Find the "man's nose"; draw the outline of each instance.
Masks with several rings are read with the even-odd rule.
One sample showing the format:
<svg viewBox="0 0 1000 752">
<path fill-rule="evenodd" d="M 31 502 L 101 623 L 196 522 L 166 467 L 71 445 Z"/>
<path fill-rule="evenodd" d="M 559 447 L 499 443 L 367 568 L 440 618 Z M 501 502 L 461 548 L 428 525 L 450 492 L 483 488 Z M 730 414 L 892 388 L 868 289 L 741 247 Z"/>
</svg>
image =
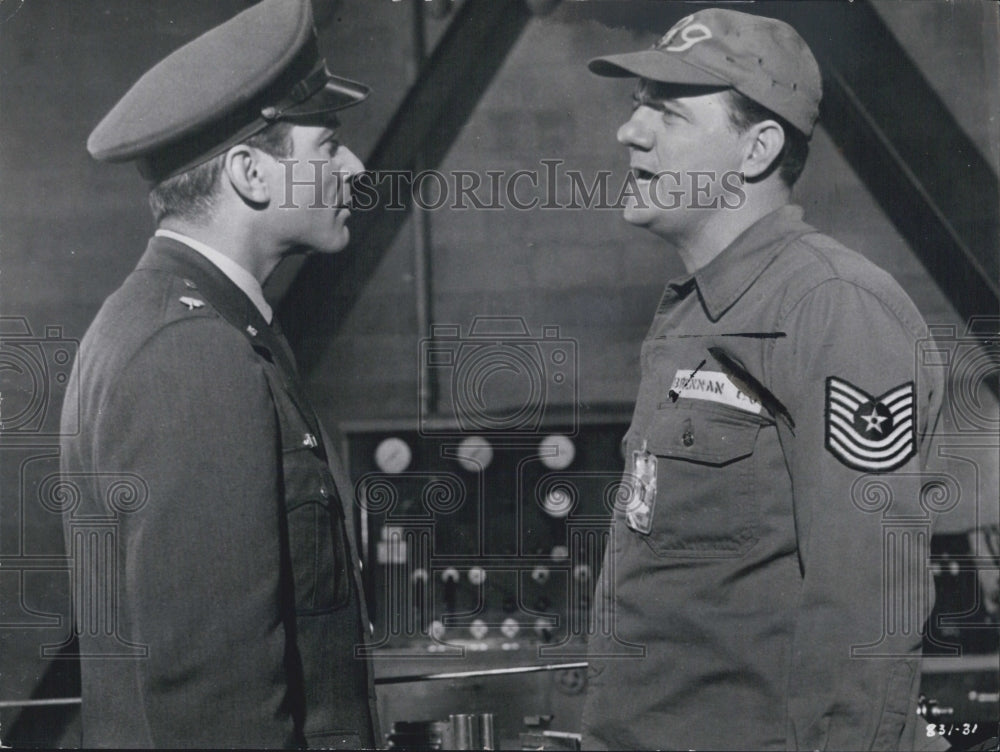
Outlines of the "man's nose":
<svg viewBox="0 0 1000 752">
<path fill-rule="evenodd" d="M 365 171 L 365 167 L 359 158 L 344 145 L 340 145 L 336 154 L 338 165 L 338 171 L 343 177 L 345 181 Z"/>
<path fill-rule="evenodd" d="M 637 116 L 638 113 L 634 113 L 630 119 L 620 126 L 617 133 L 617 139 L 620 144 L 627 146 L 633 146 L 645 150 L 651 149 L 653 145 L 653 139 L 651 130 L 643 124 Z"/>
</svg>

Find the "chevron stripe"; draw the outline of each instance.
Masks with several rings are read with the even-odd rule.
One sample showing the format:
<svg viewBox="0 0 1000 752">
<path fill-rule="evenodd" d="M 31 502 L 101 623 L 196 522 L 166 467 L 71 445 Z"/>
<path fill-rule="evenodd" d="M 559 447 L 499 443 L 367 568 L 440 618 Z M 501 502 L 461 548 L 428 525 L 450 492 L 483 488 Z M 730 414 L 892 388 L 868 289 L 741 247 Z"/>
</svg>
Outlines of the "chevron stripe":
<svg viewBox="0 0 1000 752">
<path fill-rule="evenodd" d="M 840 443 L 834 438 L 830 438 L 827 445 L 840 460 L 853 469 L 869 471 L 888 471 L 896 469 L 907 461 L 913 455 L 912 444 L 906 449 L 887 459 L 878 461 L 857 457 L 851 454 L 850 448 Z"/>
<path fill-rule="evenodd" d="M 843 440 L 855 445 L 859 451 L 866 451 L 876 453 L 883 452 L 896 443 L 901 439 L 906 439 L 913 431 L 913 421 L 908 419 L 894 429 L 892 433 L 880 440 L 869 440 L 858 434 L 850 424 L 844 425 L 838 416 L 831 416 L 828 430 L 832 433 L 839 433 Z"/>
</svg>

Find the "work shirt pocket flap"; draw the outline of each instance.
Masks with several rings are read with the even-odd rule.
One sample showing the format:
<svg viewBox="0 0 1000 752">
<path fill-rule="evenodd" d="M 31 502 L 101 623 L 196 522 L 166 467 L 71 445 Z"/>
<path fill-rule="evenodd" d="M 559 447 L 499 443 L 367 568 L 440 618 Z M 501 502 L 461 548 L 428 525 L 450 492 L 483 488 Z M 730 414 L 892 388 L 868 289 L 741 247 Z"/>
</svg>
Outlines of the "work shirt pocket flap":
<svg viewBox="0 0 1000 752">
<path fill-rule="evenodd" d="M 752 454 L 759 430 L 766 422 L 758 416 L 723 406 L 677 404 L 658 410 L 648 433 L 648 450 L 653 454 L 671 458 L 715 465 L 725 465 Z"/>
</svg>

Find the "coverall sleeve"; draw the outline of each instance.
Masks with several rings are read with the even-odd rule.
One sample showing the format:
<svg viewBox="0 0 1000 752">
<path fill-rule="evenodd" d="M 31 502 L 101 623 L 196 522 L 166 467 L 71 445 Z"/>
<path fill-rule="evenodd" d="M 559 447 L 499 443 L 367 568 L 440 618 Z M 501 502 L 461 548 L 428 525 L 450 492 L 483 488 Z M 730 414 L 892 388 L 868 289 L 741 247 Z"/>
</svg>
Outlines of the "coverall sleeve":
<svg viewBox="0 0 1000 752">
<path fill-rule="evenodd" d="M 920 503 L 921 482 L 918 437 L 927 418 L 928 395 L 915 393 L 914 320 L 923 327 L 914 310 L 908 327 L 870 291 L 839 279 L 820 283 L 800 299 L 778 325 L 785 335 L 775 343 L 770 365 L 776 395 L 790 411 L 795 428 L 779 422 L 780 435 L 792 483 L 801 583 L 790 661 L 787 715 L 787 746 L 791 749 L 897 749 L 903 728 L 915 711 L 922 626 L 934 601 L 926 570 L 931 523 Z M 908 405 L 917 433 L 903 427 Z M 899 436 L 887 444 L 882 441 L 895 429 Z M 890 408 L 875 406 L 883 397 Z M 846 420 L 856 432 L 844 429 Z"/>
<path fill-rule="evenodd" d="M 170 324 L 155 335 L 131 361 L 103 411 L 95 438 L 99 466 L 137 473 L 148 487 L 148 502 L 123 519 L 118 534 L 121 586 L 128 639 L 148 646 L 148 658 L 138 662 L 141 701 L 153 746 L 248 747 L 295 746 L 294 724 L 286 708 L 285 630 L 279 605 L 281 558 L 277 421 L 262 367 L 242 337 L 216 318 L 196 318 Z"/>
</svg>

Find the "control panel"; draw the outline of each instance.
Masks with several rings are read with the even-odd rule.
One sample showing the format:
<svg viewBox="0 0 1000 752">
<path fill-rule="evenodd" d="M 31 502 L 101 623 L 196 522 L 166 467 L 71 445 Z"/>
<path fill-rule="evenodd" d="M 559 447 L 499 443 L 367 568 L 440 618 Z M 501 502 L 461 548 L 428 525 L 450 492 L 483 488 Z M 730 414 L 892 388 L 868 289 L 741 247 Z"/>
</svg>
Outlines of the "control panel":
<svg viewBox="0 0 1000 752">
<path fill-rule="evenodd" d="M 580 654 L 595 580 L 600 568 L 616 496 L 622 494 L 622 461 L 619 446 L 627 425 L 619 422 L 581 427 L 572 433 L 555 428 L 549 433 L 531 437 L 494 436 L 486 433 L 453 438 L 421 436 L 417 431 L 387 431 L 349 434 L 350 471 L 356 482 L 357 514 L 367 565 L 366 588 L 376 630 L 376 647 L 386 650 L 423 644 L 430 653 L 456 642 L 469 650 L 517 651 L 527 644 L 549 646 L 548 656 Z"/>
</svg>

